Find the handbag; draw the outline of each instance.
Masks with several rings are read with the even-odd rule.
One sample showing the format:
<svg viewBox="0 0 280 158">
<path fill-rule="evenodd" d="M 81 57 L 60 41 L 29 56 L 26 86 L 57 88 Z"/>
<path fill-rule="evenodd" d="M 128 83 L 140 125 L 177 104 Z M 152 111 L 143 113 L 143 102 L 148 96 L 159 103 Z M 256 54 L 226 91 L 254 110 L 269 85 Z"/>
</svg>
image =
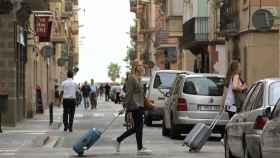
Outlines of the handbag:
<svg viewBox="0 0 280 158">
<path fill-rule="evenodd" d="M 149 98 L 144 97 L 144 108 L 145 110 L 149 110 L 154 108 L 153 103 L 153 102 L 148 99 Z"/>
</svg>

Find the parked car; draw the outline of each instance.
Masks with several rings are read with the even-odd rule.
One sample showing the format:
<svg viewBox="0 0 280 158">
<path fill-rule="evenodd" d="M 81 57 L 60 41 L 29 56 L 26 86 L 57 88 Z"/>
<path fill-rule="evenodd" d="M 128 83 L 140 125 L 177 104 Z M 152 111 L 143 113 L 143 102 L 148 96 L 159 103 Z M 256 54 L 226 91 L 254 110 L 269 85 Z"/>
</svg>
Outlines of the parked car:
<svg viewBox="0 0 280 158">
<path fill-rule="evenodd" d="M 177 75 L 181 73 L 189 74 L 193 73 L 188 71 L 170 70 L 159 70 L 152 74 L 152 75 L 149 82 L 149 86 L 146 95 L 146 97 L 150 100 L 155 103 L 155 108 L 152 109 L 145 112 L 145 115 L 144 120 L 146 125 L 150 126 L 152 125 L 152 121 L 157 120 L 162 120 L 163 114 L 163 109 L 166 96 L 165 97 L 166 92 L 168 92 L 172 85 Z"/>
<path fill-rule="evenodd" d="M 255 82 L 249 89 L 242 108 L 241 112 L 234 115 L 231 119 L 226 126 L 225 133 L 224 147 L 225 147 L 225 158 L 231 158 L 235 157 L 239 158 L 247 156 L 256 157 L 261 154 L 256 152 L 260 146 L 259 140 L 253 139 L 252 140 L 252 136 L 256 138 L 260 136 L 262 132 L 264 124 L 264 120 L 263 116 L 274 109 L 275 104 L 280 97 L 280 78 L 272 78 L 270 79 L 266 79 Z"/>
<path fill-rule="evenodd" d="M 184 74 L 177 76 L 174 82 L 169 94 L 170 96 L 167 100 L 164 109 L 164 115 L 162 127 L 162 135 L 165 136 L 169 135 L 171 138 L 175 138 L 179 137 L 183 133 L 188 133 L 193 127 L 195 125 L 200 122 L 210 124 L 219 112 L 222 99 L 224 83 L 224 77 L 220 75 L 214 74 L 191 74 L 189 75 Z M 213 132 L 224 133 L 224 128 L 228 120 L 227 115 L 224 115 L 218 122 Z"/>
<path fill-rule="evenodd" d="M 120 97 L 122 97 L 123 93 L 122 90 L 122 86 L 120 85 L 115 85 L 111 87 L 110 96 L 109 94 L 111 101 L 115 102 L 117 93 L 120 93 Z"/>
</svg>

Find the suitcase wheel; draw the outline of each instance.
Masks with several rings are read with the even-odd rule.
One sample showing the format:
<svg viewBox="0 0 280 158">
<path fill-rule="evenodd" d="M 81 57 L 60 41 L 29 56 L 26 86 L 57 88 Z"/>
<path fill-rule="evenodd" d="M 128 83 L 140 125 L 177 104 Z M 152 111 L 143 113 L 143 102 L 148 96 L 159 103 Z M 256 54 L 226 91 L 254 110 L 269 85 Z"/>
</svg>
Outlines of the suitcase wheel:
<svg viewBox="0 0 280 158">
<path fill-rule="evenodd" d="M 199 150 L 198 149 L 194 149 L 190 148 L 189 151 L 189 152 L 194 153 L 199 152 Z"/>
<path fill-rule="evenodd" d="M 79 157 L 83 156 L 84 152 L 79 152 L 78 155 Z"/>
</svg>

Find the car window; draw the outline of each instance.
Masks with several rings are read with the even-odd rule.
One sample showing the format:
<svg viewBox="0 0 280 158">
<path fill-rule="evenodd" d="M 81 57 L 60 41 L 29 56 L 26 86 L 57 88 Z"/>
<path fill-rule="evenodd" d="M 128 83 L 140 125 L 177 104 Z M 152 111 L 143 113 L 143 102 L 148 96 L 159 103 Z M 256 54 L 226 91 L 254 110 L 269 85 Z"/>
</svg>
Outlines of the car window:
<svg viewBox="0 0 280 158">
<path fill-rule="evenodd" d="M 198 95 L 211 96 L 221 96 L 223 95 L 224 79 L 225 78 L 215 77 L 193 77 L 191 78 L 187 78 L 184 84 L 183 91 L 186 94 Z"/>
<path fill-rule="evenodd" d="M 169 89 L 171 88 L 174 81 L 176 79 L 177 73 L 160 72 L 159 72 L 157 72 L 155 77 L 154 82 L 153 88 L 165 89 Z"/>
<path fill-rule="evenodd" d="M 280 97 L 280 82 L 273 82 L 275 83 L 271 83 L 269 87 L 269 105 L 271 106 L 275 105 L 278 100 Z"/>
<path fill-rule="evenodd" d="M 257 86 L 260 87 L 259 91 L 256 97 L 256 100 L 252 108 L 253 109 L 258 109 L 262 107 L 263 105 L 263 99 L 264 89 L 264 85 L 265 84 L 261 83 Z"/>
<path fill-rule="evenodd" d="M 262 84 L 258 83 L 260 84 L 257 84 L 255 88 L 251 89 L 252 91 L 246 103 L 247 104 L 242 104 L 245 106 L 244 109 L 246 111 L 250 111 L 256 100 L 260 90 L 262 86 Z"/>
<path fill-rule="evenodd" d="M 280 117 L 280 98 L 276 104 L 275 108 L 272 115 L 272 118 L 279 117 Z"/>
</svg>

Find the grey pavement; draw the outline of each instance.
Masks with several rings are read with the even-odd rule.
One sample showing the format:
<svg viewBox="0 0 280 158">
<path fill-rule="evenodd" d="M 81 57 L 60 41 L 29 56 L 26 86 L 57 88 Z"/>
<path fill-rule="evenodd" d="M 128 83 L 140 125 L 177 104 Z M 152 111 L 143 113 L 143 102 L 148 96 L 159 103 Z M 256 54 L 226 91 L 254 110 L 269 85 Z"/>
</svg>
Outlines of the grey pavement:
<svg viewBox="0 0 280 158">
<path fill-rule="evenodd" d="M 121 109 L 122 106 L 109 102 L 99 101 L 98 108 L 97 110 L 84 110 L 81 105 L 76 111 L 73 133 L 67 133 L 63 131 L 63 126 L 58 126 L 62 121 L 62 109 L 55 108 L 55 121 L 56 127 L 49 127 L 48 116 L 47 110 L 44 115 L 36 115 L 34 119 L 24 121 L 15 128 L 4 127 L 4 134 L 0 134 L 0 158 L 5 157 L 9 158 L 12 157 L 31 158 L 36 157 L 45 158 L 49 157 L 56 158 L 69 158 L 78 156 L 72 151 L 72 145 L 78 140 L 80 136 L 91 128 L 96 128 L 101 130 L 117 115 L 117 111 Z M 136 145 L 135 136 L 131 136 L 121 144 L 121 153 L 116 153 L 111 140 L 120 135 L 126 129 L 122 126 L 123 122 L 124 116 L 120 116 L 112 126 L 93 147 L 86 151 L 84 157 L 105 158 L 142 158 L 140 157 L 149 158 L 165 158 L 170 157 L 181 158 L 185 157 L 200 158 L 204 157 L 211 158 L 220 158 L 224 157 L 224 152 L 223 147 L 219 141 L 215 140 L 208 142 L 201 152 L 197 153 L 189 153 L 187 148 L 182 146 L 182 140 L 172 140 L 166 137 L 161 136 L 161 122 L 156 122 L 155 127 L 144 127 L 143 145 L 153 150 L 152 155 L 147 155 L 145 156 L 136 154 Z"/>
</svg>

